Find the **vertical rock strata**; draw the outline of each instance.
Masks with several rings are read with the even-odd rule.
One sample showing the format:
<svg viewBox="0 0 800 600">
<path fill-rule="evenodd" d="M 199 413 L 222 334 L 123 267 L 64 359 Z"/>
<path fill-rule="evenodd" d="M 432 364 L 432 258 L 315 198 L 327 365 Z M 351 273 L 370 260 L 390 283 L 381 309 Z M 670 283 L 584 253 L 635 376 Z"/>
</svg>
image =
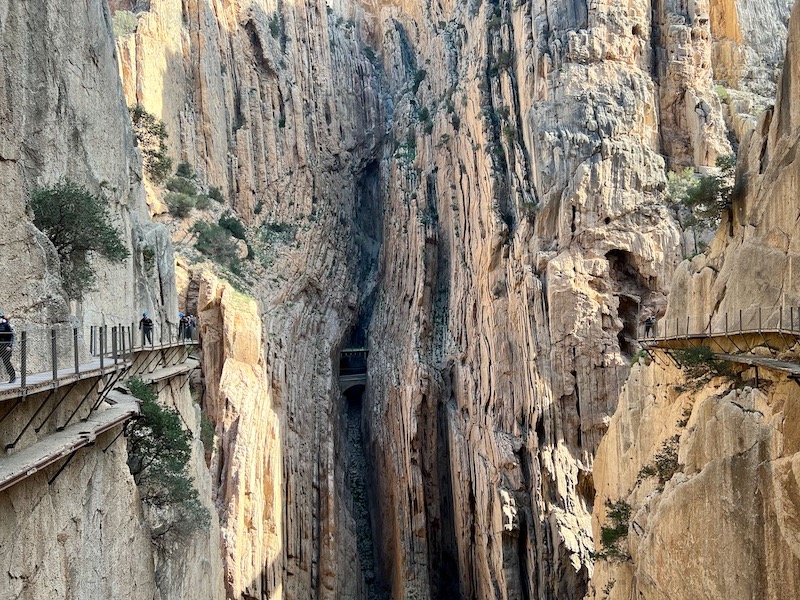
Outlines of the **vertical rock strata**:
<svg viewBox="0 0 800 600">
<path fill-rule="evenodd" d="M 705 4 L 647 3 L 388 1 L 151 0 L 134 34 L 119 40 L 120 67 L 128 101 L 141 103 L 168 125 L 172 155 L 193 165 L 207 182 L 221 187 L 247 224 L 287 226 L 298 235 L 277 245 L 273 264 L 253 291 L 261 311 L 218 282 L 202 280 L 199 307 L 205 317 L 204 364 L 219 442 L 212 464 L 225 548 L 227 594 L 232 597 L 336 598 L 365 596 L 343 471 L 344 420 L 335 375 L 338 353 L 355 322 L 375 298 L 370 329 L 370 370 L 363 414 L 371 468 L 377 578 L 398 598 L 579 598 L 588 589 L 593 458 L 628 372 L 639 315 L 663 311 L 680 237 L 662 202 L 666 181 L 663 153 L 672 164 L 707 166 L 731 150 L 712 80 L 714 23 Z"/>
<path fill-rule="evenodd" d="M 203 325 L 204 374 L 208 387 L 209 411 L 218 431 L 218 445 L 212 460 L 216 503 L 221 519 L 228 598 L 359 598 L 363 591 L 353 523 L 343 486 L 345 463 L 338 451 L 339 419 L 338 388 L 333 369 L 344 339 L 360 308 L 359 287 L 375 278 L 374 236 L 381 213 L 373 215 L 380 144 L 384 134 L 384 117 L 378 93 L 377 69 L 362 51 L 365 15 L 361 7 L 317 2 L 182 2 L 155 0 L 139 18 L 136 34 L 119 41 L 121 71 L 129 103 L 138 102 L 167 123 L 173 157 L 191 163 L 206 181 L 219 187 L 248 225 L 279 228 L 287 234 L 274 242 L 273 264 L 253 290 L 262 310 L 224 284 L 193 274 L 192 285 L 199 288 L 198 309 Z M 363 233 L 352 224 L 364 222 Z"/>
<path fill-rule="evenodd" d="M 595 527 L 607 522 L 601 508 L 606 500 L 625 499 L 633 508 L 627 539 L 631 561 L 600 563 L 593 583 L 594 597 L 612 600 L 633 597 L 684 599 L 707 597 L 779 599 L 800 596 L 800 548 L 797 543 L 798 469 L 798 387 L 782 373 L 763 368 L 742 374 L 745 383 L 739 386 L 721 376 L 698 388 L 671 365 L 636 366 L 620 398 L 620 405 L 596 457 L 595 476 L 598 492 Z M 732 227 L 725 222 L 707 254 L 682 263 L 673 281 L 667 320 L 691 321 L 723 331 L 727 312 L 738 329 L 739 310 L 743 311 L 744 328 L 757 325 L 757 308 L 762 307 L 762 318 L 777 324 L 779 306 L 797 306 L 800 296 L 796 281 L 797 202 L 799 165 L 796 157 L 800 126 L 797 109 L 800 74 L 800 6 L 793 10 L 785 63 L 774 110 L 767 111 L 742 143 L 738 168 L 739 192 L 734 198 Z M 660 488 L 636 476 L 669 437 L 676 435 L 676 472 Z"/>
<path fill-rule="evenodd" d="M 141 184 L 141 158 L 133 145 L 133 136 L 119 79 L 109 11 L 105 2 L 2 1 L 0 5 L 0 202 L 4 217 L 0 261 L 3 266 L 0 306 L 18 329 L 57 324 L 89 325 L 127 323 L 135 314 L 148 309 L 158 323 L 175 319 L 176 295 L 171 239 L 165 229 L 150 222 Z M 221 562 L 217 537 L 185 540 L 167 553 L 155 552 L 150 527 L 128 467 L 124 438 L 116 439 L 117 427 L 76 454 L 34 474 L 0 494 L 0 597 L 6 599 L 79 598 L 83 600 L 126 598 L 146 600 L 185 597 L 208 599 L 221 597 Z M 112 219 L 132 256 L 118 265 L 93 256 L 98 285 L 79 303 L 69 304 L 61 287 L 58 256 L 49 240 L 32 225 L 27 203 L 32 188 L 51 185 L 66 177 L 107 198 Z M 54 411 L 47 423 L 36 421 L 13 450 L 0 449 L 1 454 L 13 453 L 45 437 L 65 421 L 88 387 L 82 383 L 74 388 L 62 387 L 51 402 Z M 36 413 L 45 395 L 30 396 L 17 408 L 13 399 L 0 405 L 3 446 L 17 436 Z M 190 418 L 194 410 L 187 388 L 170 396 Z M 211 491 L 202 489 L 208 475 L 202 461 L 195 461 L 195 479 L 207 499 Z M 58 411 L 54 404 L 61 393 L 70 395 Z M 146 268 L 142 253 L 148 247 L 153 264 Z M 42 348 L 28 348 L 32 357 Z"/>
</svg>

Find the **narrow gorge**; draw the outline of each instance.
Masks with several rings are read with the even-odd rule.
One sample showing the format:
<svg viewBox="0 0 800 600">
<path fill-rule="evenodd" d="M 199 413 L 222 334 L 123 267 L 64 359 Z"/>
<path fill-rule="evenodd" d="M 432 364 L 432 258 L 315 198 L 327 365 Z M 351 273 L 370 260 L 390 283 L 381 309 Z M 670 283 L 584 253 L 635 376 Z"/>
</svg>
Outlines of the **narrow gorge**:
<svg viewBox="0 0 800 600">
<path fill-rule="evenodd" d="M 0 290 L 0 308 L 16 331 L 9 356 L 22 380 L 0 387 L 0 598 L 300 600 L 780 599 L 800 597 L 797 378 L 800 373 L 800 295 L 793 275 L 797 214 L 798 18 L 790 2 L 602 0 L 92 0 L 66 3 L 0 0 L 0 168 L 7 232 L 0 249 L 9 283 Z M 75 241 L 59 245 L 60 223 L 46 227 L 43 196 L 66 210 L 71 182 L 97 205 L 119 242 L 115 259 L 91 244 L 78 256 Z M 182 447 L 180 475 L 163 475 L 170 462 L 140 458 L 164 429 L 165 453 Z M 737 327 L 762 336 L 721 341 Z M 713 185 L 714 200 L 697 200 L 702 185 Z M 688 346 L 690 328 L 709 355 Z"/>
</svg>

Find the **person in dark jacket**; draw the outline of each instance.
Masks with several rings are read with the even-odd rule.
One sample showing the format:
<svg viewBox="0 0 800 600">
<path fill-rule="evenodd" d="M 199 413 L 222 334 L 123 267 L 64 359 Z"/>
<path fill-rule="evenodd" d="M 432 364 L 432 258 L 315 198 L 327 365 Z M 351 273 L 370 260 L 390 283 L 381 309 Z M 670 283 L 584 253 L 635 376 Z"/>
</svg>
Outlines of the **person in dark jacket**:
<svg viewBox="0 0 800 600">
<path fill-rule="evenodd" d="M 142 342 L 144 345 L 145 341 L 152 346 L 152 338 L 153 322 L 148 316 L 146 312 L 142 314 L 142 318 L 139 323 L 139 328 L 142 332 Z"/>
<path fill-rule="evenodd" d="M 13 383 L 16 379 L 16 373 L 11 361 L 14 337 L 13 329 L 7 317 L 2 313 L 0 313 L 0 357 L 9 377 L 9 383 Z"/>
<path fill-rule="evenodd" d="M 645 328 L 645 337 L 650 337 L 652 331 L 655 323 L 655 318 L 651 315 L 646 318 L 644 322 Z"/>
</svg>

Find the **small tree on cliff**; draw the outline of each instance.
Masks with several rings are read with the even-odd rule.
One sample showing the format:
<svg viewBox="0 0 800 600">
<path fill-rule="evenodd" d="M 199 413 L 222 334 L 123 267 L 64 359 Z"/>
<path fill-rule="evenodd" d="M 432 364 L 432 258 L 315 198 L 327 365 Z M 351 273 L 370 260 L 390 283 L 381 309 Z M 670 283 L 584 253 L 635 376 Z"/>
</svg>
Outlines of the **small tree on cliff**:
<svg viewBox="0 0 800 600">
<path fill-rule="evenodd" d="M 31 194 L 30 207 L 34 214 L 34 224 L 49 237 L 59 255 L 64 286 L 71 298 L 80 299 L 85 291 L 93 286 L 97 274 L 90 262 L 91 253 L 96 253 L 116 263 L 127 258 L 129 253 L 116 229 L 111 223 L 111 218 L 106 200 L 93 194 L 83 186 L 66 179 L 51 187 L 35 189 Z"/>
<path fill-rule="evenodd" d="M 137 377 L 128 381 L 128 386 L 132 394 L 142 401 L 140 417 L 128 428 L 128 464 L 145 502 L 157 508 L 171 508 L 176 517 L 160 534 L 173 529 L 180 533 L 188 534 L 199 529 L 207 530 L 210 523 L 209 511 L 201 505 L 192 477 L 188 473 L 188 463 L 191 457 L 190 434 L 182 428 L 179 414 L 175 409 L 161 406 L 153 389 Z"/>
<path fill-rule="evenodd" d="M 668 192 L 669 202 L 676 211 L 680 224 L 684 230 L 690 230 L 694 233 L 695 252 L 698 252 L 697 231 L 714 231 L 719 225 L 722 212 L 730 209 L 733 195 L 735 174 L 736 156 L 719 156 L 716 161 L 716 170 L 696 177 L 692 169 L 686 169 L 680 173 L 670 173 L 668 177 Z"/>
<path fill-rule="evenodd" d="M 129 108 L 137 142 L 142 152 L 145 171 L 153 182 L 157 184 L 163 183 L 172 172 L 173 161 L 167 154 L 167 148 L 165 142 L 168 136 L 165 124 L 144 109 L 141 105 L 138 104 Z"/>
</svg>

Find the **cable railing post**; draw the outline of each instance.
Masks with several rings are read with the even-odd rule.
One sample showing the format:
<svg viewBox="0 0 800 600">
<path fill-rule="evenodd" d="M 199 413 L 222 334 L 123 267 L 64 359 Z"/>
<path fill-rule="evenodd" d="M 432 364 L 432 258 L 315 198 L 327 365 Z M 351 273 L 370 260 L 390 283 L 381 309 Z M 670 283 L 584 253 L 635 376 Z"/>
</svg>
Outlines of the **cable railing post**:
<svg viewBox="0 0 800 600">
<path fill-rule="evenodd" d="M 99 337 L 99 347 L 100 369 L 102 375 L 104 368 L 104 355 L 105 351 L 104 344 L 104 335 L 101 329 Z M 106 326 L 101 326 L 102 329 Z"/>
<path fill-rule="evenodd" d="M 688 340 L 689 336 L 689 327 L 690 319 L 689 315 L 687 315 L 686 330 L 686 337 Z"/>
<path fill-rule="evenodd" d="M 89 339 L 90 346 L 89 351 L 90 349 L 90 355 L 93 356 L 94 354 L 94 326 L 90 326 L 90 341 Z"/>
<path fill-rule="evenodd" d="M 115 367 L 118 362 L 118 346 L 117 331 L 117 327 L 113 325 L 112 330 L 112 354 Z"/>
<path fill-rule="evenodd" d="M 21 382 L 20 384 L 23 391 L 26 387 L 27 375 L 27 332 L 22 330 L 21 335 L 21 346 L 20 350 L 21 356 Z"/>
<path fill-rule="evenodd" d="M 739 334 L 743 333 L 742 332 L 743 323 L 742 322 L 742 309 L 739 309 Z"/>
<path fill-rule="evenodd" d="M 779 307 L 779 322 L 778 326 L 779 332 L 782 332 L 782 307 L 783 306 Z"/>
<path fill-rule="evenodd" d="M 56 329 L 51 327 L 51 354 L 53 382 L 55 383 L 58 379 L 57 354 L 57 344 Z"/>
<path fill-rule="evenodd" d="M 126 350 L 125 329 L 123 325 L 119 323 L 118 328 L 120 338 L 121 354 L 121 360 L 124 365 L 126 358 Z"/>
<path fill-rule="evenodd" d="M 78 339 L 78 330 L 76 326 L 73 330 L 73 352 L 75 372 L 76 376 L 80 375 L 79 374 L 79 362 Z"/>
<path fill-rule="evenodd" d="M 763 307 L 759 306 L 758 311 L 758 331 L 760 335 L 762 331 L 762 308 Z"/>
<path fill-rule="evenodd" d="M 794 314 L 793 307 L 790 307 L 790 331 L 794 332 Z"/>
<path fill-rule="evenodd" d="M 727 337 L 728 331 L 728 314 L 726 311 L 725 316 L 725 333 Z"/>
</svg>

